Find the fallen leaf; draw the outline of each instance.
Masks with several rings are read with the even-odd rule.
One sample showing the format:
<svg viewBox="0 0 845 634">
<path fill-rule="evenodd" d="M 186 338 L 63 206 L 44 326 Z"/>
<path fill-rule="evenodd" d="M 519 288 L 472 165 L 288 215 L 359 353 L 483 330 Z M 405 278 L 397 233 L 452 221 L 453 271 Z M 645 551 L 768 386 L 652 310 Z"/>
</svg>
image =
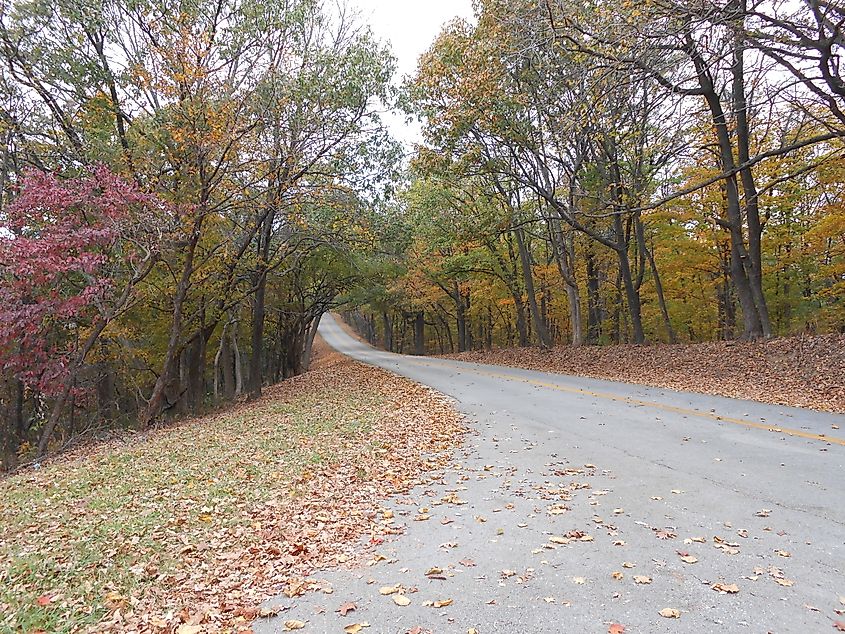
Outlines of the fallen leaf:
<svg viewBox="0 0 845 634">
<path fill-rule="evenodd" d="M 717 583 L 712 586 L 712 589 L 717 591 L 730 594 L 734 594 L 739 592 L 739 587 L 735 584 L 729 584 Z"/>
<path fill-rule="evenodd" d="M 264 607 L 260 608 L 258 612 L 258 616 L 264 618 L 274 616 L 276 616 L 289 608 L 287 606 L 283 606 L 275 605 L 276 606 Z"/>
<path fill-rule="evenodd" d="M 410 605 L 411 601 L 404 595 L 398 594 L 394 594 L 392 598 L 394 603 L 400 607 L 404 607 Z"/>
<path fill-rule="evenodd" d="M 447 599 L 446 599 L 435 601 L 432 604 L 434 608 L 440 608 L 449 606 L 453 604 L 453 599 L 449 598 Z"/>
<path fill-rule="evenodd" d="M 834 621 L 833 626 L 836 630 L 841 632 L 845 632 L 845 622 L 841 621 Z"/>
<path fill-rule="evenodd" d="M 400 586 L 396 585 L 397 586 L 384 586 L 379 589 L 379 593 L 385 596 L 397 593 L 400 589 Z"/>
<path fill-rule="evenodd" d="M 560 536 L 552 536 L 549 538 L 549 542 L 555 544 L 568 544 L 571 542 L 568 538 Z"/>
<path fill-rule="evenodd" d="M 659 611 L 660 615 L 665 618 L 680 618 L 680 611 L 676 609 L 672 608 L 664 608 Z"/>
<path fill-rule="evenodd" d="M 634 575 L 633 579 L 636 584 L 651 584 L 652 582 L 651 577 L 643 575 Z"/>
<path fill-rule="evenodd" d="M 363 622 L 361 623 L 355 623 L 348 625 L 344 627 L 344 632 L 347 634 L 357 634 L 364 628 L 370 627 L 370 624 L 367 622 Z"/>
<path fill-rule="evenodd" d="M 693 564 L 697 562 L 698 562 L 698 558 L 692 555 L 682 555 L 680 558 L 682 562 L 689 564 Z"/>
<path fill-rule="evenodd" d="M 296 620 L 286 620 L 283 625 L 285 630 L 288 631 L 299 630 L 304 628 L 306 624 L 304 621 Z"/>
<path fill-rule="evenodd" d="M 610 625 L 608 629 L 608 634 L 624 634 L 625 630 L 624 626 L 620 624 L 615 623 Z"/>
<path fill-rule="evenodd" d="M 621 580 L 624 578 L 624 574 L 619 571 L 615 571 L 611 573 L 611 577 L 615 580 Z"/>
<path fill-rule="evenodd" d="M 786 587 L 791 587 L 795 584 L 793 580 L 785 579 L 776 579 L 776 582 L 780 585 Z"/>
<path fill-rule="evenodd" d="M 197 625 L 181 624 L 176 630 L 176 634 L 199 634 L 203 629 L 203 625 Z"/>
<path fill-rule="evenodd" d="M 348 612 L 356 610 L 357 607 L 355 603 L 351 602 L 346 602 L 339 607 L 336 611 L 340 613 L 344 618 L 348 613 Z"/>
</svg>

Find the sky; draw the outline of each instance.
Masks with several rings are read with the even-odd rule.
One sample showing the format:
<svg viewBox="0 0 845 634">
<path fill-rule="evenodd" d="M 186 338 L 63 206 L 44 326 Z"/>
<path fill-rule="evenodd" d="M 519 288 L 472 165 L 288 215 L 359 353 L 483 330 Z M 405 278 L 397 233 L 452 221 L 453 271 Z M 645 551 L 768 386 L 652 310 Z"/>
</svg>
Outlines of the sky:
<svg viewBox="0 0 845 634">
<path fill-rule="evenodd" d="M 349 5 L 359 10 L 361 21 L 369 24 L 377 37 L 390 43 L 398 62 L 397 83 L 405 75 L 413 74 L 416 68 L 418 59 L 430 46 L 441 29 L 443 24 L 457 17 L 471 19 L 473 15 L 471 0 L 349 0 Z M 420 128 L 415 124 L 407 125 L 404 116 L 386 115 L 385 119 L 393 135 L 409 147 L 420 138 Z"/>
</svg>

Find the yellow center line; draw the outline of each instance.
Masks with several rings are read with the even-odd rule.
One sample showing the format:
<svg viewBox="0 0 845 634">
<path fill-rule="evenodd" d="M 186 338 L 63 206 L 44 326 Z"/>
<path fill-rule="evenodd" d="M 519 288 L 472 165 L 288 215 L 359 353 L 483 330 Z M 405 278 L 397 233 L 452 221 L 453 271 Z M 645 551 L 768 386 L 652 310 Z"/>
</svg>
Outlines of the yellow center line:
<svg viewBox="0 0 845 634">
<path fill-rule="evenodd" d="M 529 384 L 562 392 L 585 395 L 608 400 L 627 403 L 633 405 L 651 407 L 670 412 L 730 423 L 750 428 L 766 431 L 780 433 L 790 436 L 797 437 L 845 446 L 845 439 L 839 438 L 757 422 L 725 416 L 711 412 L 706 412 L 623 396 L 579 388 L 568 387 L 546 382 L 472 368 L 461 368 L 460 370 L 484 376 Z M 436 367 L 435 365 L 418 361 L 411 361 L 411 363 L 428 367 Z"/>
</svg>

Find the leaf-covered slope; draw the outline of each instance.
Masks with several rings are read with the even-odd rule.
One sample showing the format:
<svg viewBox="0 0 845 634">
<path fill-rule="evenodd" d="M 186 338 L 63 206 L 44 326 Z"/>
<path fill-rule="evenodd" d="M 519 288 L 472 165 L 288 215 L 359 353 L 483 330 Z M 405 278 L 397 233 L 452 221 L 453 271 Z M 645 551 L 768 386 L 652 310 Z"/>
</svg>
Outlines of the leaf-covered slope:
<svg viewBox="0 0 845 634">
<path fill-rule="evenodd" d="M 470 352 L 447 356 L 462 360 L 621 381 L 826 411 L 845 413 L 845 335 L 828 335 L 823 336 L 783 338 L 756 342 L 717 342 L 683 345 L 662 344 L 645 346 L 625 345 L 607 346 L 557 347 L 550 351 L 535 349 L 499 349 L 487 352 Z"/>
<path fill-rule="evenodd" d="M 462 430 L 459 418 L 443 398 L 410 381 L 350 360 L 321 346 L 312 371 L 270 389 L 260 401 L 144 435 L 138 435 L 88 448 L 0 482 L 0 629 L 12 631 L 174 631 L 215 631 L 247 624 L 258 614 L 257 604 L 278 592 L 297 594 L 309 587 L 303 576 L 351 558 L 356 540 L 364 534 L 375 540 L 394 529 L 380 511 L 380 499 L 405 490 L 446 461 Z"/>
</svg>

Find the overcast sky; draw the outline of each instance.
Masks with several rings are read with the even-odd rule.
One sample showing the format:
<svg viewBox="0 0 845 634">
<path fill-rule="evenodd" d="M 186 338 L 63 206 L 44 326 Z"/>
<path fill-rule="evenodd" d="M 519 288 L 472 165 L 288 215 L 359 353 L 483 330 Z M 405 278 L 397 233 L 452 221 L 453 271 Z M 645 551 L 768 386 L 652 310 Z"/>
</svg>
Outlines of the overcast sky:
<svg viewBox="0 0 845 634">
<path fill-rule="evenodd" d="M 398 61 L 398 70 L 397 81 L 404 75 L 411 74 L 415 71 L 419 56 L 427 50 L 441 29 L 442 25 L 456 17 L 469 18 L 473 17 L 471 0 L 349 0 L 349 4 L 359 10 L 362 21 L 370 24 L 376 36 L 389 42 Z M 415 126 L 406 126 L 403 117 L 385 117 L 395 137 L 409 144 L 419 139 L 419 129 Z"/>
</svg>

